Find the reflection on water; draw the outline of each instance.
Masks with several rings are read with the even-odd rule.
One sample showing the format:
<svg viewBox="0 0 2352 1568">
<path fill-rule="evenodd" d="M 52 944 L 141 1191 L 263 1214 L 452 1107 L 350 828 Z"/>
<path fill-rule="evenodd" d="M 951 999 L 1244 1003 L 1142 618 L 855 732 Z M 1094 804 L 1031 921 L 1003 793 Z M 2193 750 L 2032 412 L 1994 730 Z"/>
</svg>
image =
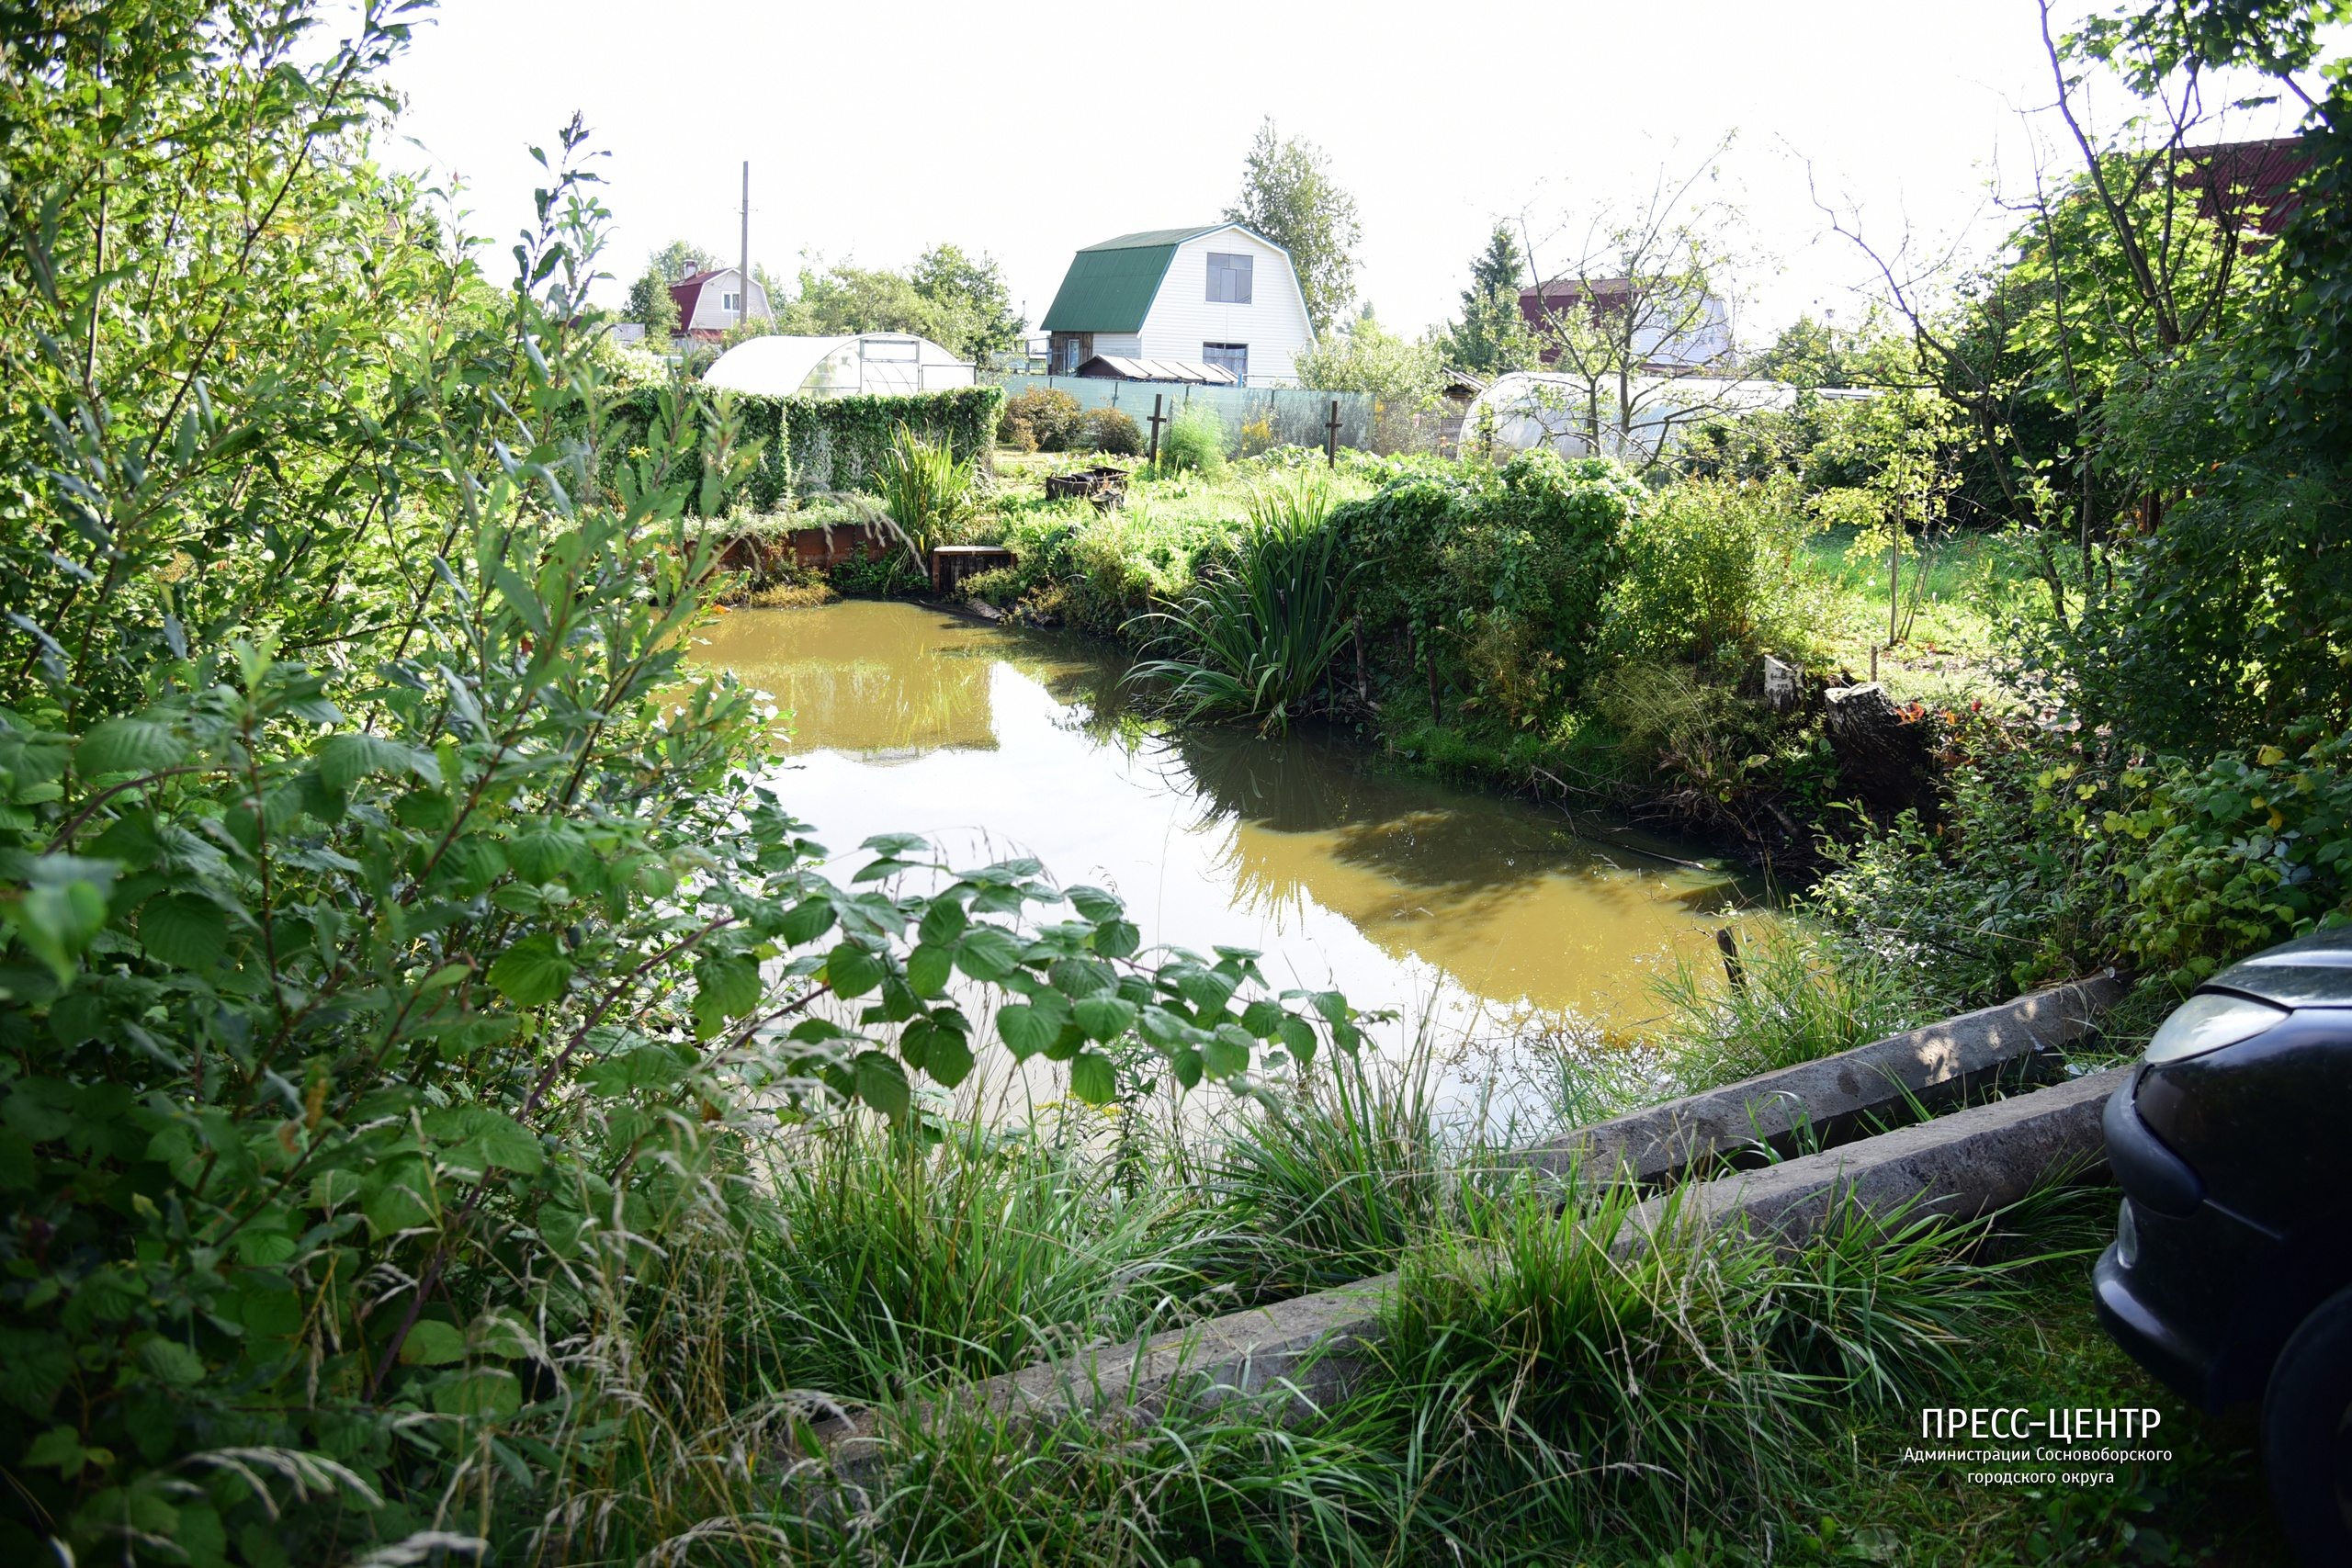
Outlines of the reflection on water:
<svg viewBox="0 0 2352 1568">
<path fill-rule="evenodd" d="M 808 610 L 737 611 L 713 627 L 697 654 L 770 693 L 786 710 L 793 765 L 782 782 L 790 806 L 840 848 L 887 829 L 931 833 L 953 858 L 1033 853 L 1062 880 L 1109 886 L 1126 897 L 1148 941 L 1259 947 L 1277 984 L 1336 985 L 1361 1007 L 1392 1006 L 1464 1033 L 1527 1026 L 1530 1013 L 1606 1023 L 1644 1017 L 1650 967 L 1676 944 L 1693 942 L 1738 890 L 1727 874 L 1676 861 L 1676 847 L 1612 829 L 1605 843 L 1577 836 L 1557 812 L 1374 772 L 1363 750 L 1328 736 L 1264 739 L 1239 729 L 1204 728 L 1158 736 L 1125 718 L 1118 705 L 1119 662 L 1098 649 L 895 604 L 859 602 Z"/>
</svg>

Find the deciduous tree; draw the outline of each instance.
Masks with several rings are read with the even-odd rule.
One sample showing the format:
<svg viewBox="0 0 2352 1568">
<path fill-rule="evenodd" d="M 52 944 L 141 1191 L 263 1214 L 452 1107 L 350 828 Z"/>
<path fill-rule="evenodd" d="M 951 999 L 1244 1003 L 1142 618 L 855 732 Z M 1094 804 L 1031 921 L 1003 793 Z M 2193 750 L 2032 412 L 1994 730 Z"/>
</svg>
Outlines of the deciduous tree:
<svg viewBox="0 0 2352 1568">
<path fill-rule="evenodd" d="M 1310 141 L 1280 138 L 1271 116 L 1262 122 L 1246 160 L 1240 195 L 1223 215 L 1225 221 L 1238 223 L 1283 247 L 1290 254 L 1314 329 L 1319 333 L 1334 325 L 1353 298 L 1355 262 L 1351 252 L 1362 237 L 1355 201 L 1330 175 L 1329 155 Z"/>
</svg>

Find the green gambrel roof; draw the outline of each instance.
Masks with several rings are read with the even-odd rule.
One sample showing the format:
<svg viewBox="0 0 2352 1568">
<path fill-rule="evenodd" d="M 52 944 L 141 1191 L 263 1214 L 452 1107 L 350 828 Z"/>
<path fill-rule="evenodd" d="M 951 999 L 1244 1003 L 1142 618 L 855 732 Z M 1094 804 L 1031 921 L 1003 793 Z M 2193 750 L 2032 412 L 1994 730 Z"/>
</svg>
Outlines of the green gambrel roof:
<svg viewBox="0 0 2352 1568">
<path fill-rule="evenodd" d="M 1125 333 L 1139 332 L 1179 244 L 1229 225 L 1211 224 L 1189 228 L 1145 231 L 1121 236 L 1079 250 L 1039 329 L 1048 332 Z"/>
</svg>

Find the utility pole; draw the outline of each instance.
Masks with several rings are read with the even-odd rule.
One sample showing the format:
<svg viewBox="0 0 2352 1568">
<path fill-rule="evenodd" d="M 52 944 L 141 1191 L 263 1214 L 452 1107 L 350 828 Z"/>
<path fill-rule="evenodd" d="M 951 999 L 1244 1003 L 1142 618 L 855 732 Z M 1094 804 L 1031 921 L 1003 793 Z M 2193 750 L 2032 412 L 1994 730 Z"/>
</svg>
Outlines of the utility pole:
<svg viewBox="0 0 2352 1568">
<path fill-rule="evenodd" d="M 749 291 L 752 282 L 749 262 L 749 245 L 748 242 L 750 179 L 749 164 L 747 159 L 742 165 L 742 185 L 738 322 L 739 326 L 748 320 Z"/>
</svg>

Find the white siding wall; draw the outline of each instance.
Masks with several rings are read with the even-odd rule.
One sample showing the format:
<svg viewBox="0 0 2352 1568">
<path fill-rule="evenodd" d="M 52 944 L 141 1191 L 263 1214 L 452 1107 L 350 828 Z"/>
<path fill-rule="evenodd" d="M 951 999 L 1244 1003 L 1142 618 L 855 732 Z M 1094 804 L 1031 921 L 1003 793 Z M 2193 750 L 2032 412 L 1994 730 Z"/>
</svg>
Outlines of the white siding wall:
<svg viewBox="0 0 2352 1568">
<path fill-rule="evenodd" d="M 724 296 L 736 290 L 739 273 L 729 267 L 704 282 L 692 317 L 681 325 L 689 329 L 724 330 L 736 324 L 736 314 L 722 305 Z M 766 319 L 771 314 L 763 288 L 753 282 L 750 315 Z"/>
<path fill-rule="evenodd" d="M 1093 335 L 1093 351 L 1095 355 L 1136 357 L 1142 356 L 1142 333 L 1098 333 Z"/>
<path fill-rule="evenodd" d="M 1295 377 L 1295 357 L 1312 342 L 1312 333 L 1287 258 L 1277 249 L 1237 230 L 1226 230 L 1188 241 L 1178 248 L 1140 333 L 1140 350 L 1109 350 L 1098 335 L 1097 352 L 1135 352 L 1145 357 L 1202 362 L 1205 343 L 1248 344 L 1250 384 L 1290 384 Z M 1207 298 L 1207 256 L 1212 253 L 1253 256 L 1252 299 L 1249 305 L 1211 303 Z"/>
</svg>

